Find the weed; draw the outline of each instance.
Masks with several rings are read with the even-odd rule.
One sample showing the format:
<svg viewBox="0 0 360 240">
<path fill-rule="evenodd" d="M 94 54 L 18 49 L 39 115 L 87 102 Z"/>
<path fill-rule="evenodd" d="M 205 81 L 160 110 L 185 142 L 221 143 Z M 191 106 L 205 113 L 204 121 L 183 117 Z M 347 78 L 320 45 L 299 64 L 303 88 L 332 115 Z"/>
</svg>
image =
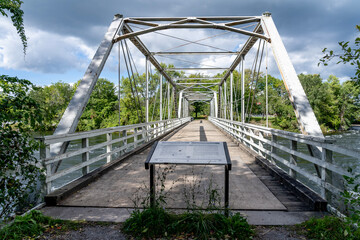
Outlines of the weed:
<svg viewBox="0 0 360 240">
<path fill-rule="evenodd" d="M 149 201 L 149 190 L 144 186 L 138 191 L 147 190 L 147 195 L 142 201 L 138 196 L 133 202 L 141 203 L 144 209 L 137 209 L 132 212 L 130 218 L 126 220 L 122 228 L 123 232 L 137 238 L 160 238 L 177 237 L 201 239 L 208 239 L 212 238 L 221 239 L 250 239 L 253 234 L 253 230 L 244 218 L 238 213 L 234 215 L 226 216 L 221 213 L 222 209 L 219 207 L 221 200 L 219 190 L 212 180 L 213 176 L 210 178 L 208 187 L 205 190 L 205 192 L 201 191 L 202 178 L 204 170 L 199 174 L 200 178 L 196 178 L 193 167 L 192 172 L 191 181 L 185 176 L 184 180 L 184 185 L 191 186 L 186 190 L 185 188 L 183 192 L 187 206 L 187 212 L 180 214 L 175 214 L 166 209 L 166 201 L 169 197 L 165 189 L 165 182 L 168 174 L 173 172 L 175 168 L 167 167 L 162 170 L 158 169 L 156 182 L 157 190 L 154 206 L 150 206 Z M 201 205 L 197 205 L 195 196 L 199 194 L 203 195 L 203 201 Z M 175 180 L 172 185 L 172 187 L 177 180 Z"/>
<path fill-rule="evenodd" d="M 45 216 L 38 210 L 34 210 L 29 213 L 23 216 L 17 216 L 12 223 L 5 226 L 0 230 L 1 239 L 15 239 L 33 238 L 38 236 L 46 231 L 59 230 L 65 231 L 69 229 L 76 230 L 78 226 L 78 222 L 67 221 L 55 219 Z"/>
<path fill-rule="evenodd" d="M 301 232 L 311 239 L 318 239 L 322 240 L 333 239 L 342 240 L 360 239 L 360 230 L 354 228 L 350 225 L 340 219 L 340 218 L 332 216 L 325 216 L 325 217 L 318 219 L 313 218 L 297 226 L 301 229 Z"/>
</svg>

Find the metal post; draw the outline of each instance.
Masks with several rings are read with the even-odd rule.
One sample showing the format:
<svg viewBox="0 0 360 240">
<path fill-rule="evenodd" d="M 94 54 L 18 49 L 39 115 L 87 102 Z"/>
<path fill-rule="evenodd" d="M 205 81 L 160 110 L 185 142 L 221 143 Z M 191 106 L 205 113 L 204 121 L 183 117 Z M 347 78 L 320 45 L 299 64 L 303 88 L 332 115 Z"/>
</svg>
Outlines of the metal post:
<svg viewBox="0 0 360 240">
<path fill-rule="evenodd" d="M 266 42 L 266 127 L 269 127 L 268 116 L 268 42 Z"/>
<path fill-rule="evenodd" d="M 332 171 L 322 167 L 321 170 L 321 179 L 326 183 L 333 185 L 333 176 Z M 322 161 L 327 162 L 331 164 L 333 163 L 333 155 L 332 151 L 324 148 L 322 148 L 321 157 L 322 157 Z M 321 190 L 321 195 L 325 200 L 330 201 L 332 193 L 324 187 L 322 187 Z"/>
<path fill-rule="evenodd" d="M 150 206 L 153 207 L 154 207 L 155 201 L 155 182 L 154 173 L 155 175 L 154 169 L 154 165 L 152 164 L 150 164 Z"/>
<path fill-rule="evenodd" d="M 167 103 L 168 119 L 172 118 L 171 117 L 170 110 L 170 101 L 171 103 L 170 98 L 170 84 L 171 83 L 167 82 Z"/>
<path fill-rule="evenodd" d="M 178 111 L 178 106 L 179 108 L 178 104 L 177 99 L 176 101 L 177 97 L 177 90 L 174 86 L 173 89 L 173 99 L 174 103 L 175 117 Z"/>
<path fill-rule="evenodd" d="M 217 117 L 221 118 L 221 101 L 222 97 L 221 99 L 222 92 L 222 88 L 223 87 L 219 86 L 218 91 L 219 98 L 218 103 L 218 108 Z"/>
<path fill-rule="evenodd" d="M 150 122 L 149 121 L 149 90 L 148 92 L 149 88 L 149 64 L 148 55 L 146 58 L 145 70 L 146 74 L 146 123 Z"/>
<path fill-rule="evenodd" d="M 50 145 L 46 145 L 45 142 L 45 140 L 43 138 L 39 141 L 41 141 L 40 154 L 40 158 L 44 167 L 46 170 L 46 178 L 47 178 L 51 177 L 52 173 L 51 164 L 46 164 L 45 160 L 51 157 L 50 150 Z M 45 191 L 48 195 L 51 191 L 51 186 L 52 186 L 51 182 L 47 182 L 45 188 L 46 188 Z"/>
<path fill-rule="evenodd" d="M 231 72 L 230 79 L 230 120 L 233 121 L 233 72 Z"/>
<path fill-rule="evenodd" d="M 121 75 L 120 68 L 120 41 L 118 43 L 118 100 L 119 116 L 119 126 L 121 125 L 121 121 L 120 108 L 120 101 L 121 97 L 120 90 Z"/>
<path fill-rule="evenodd" d="M 290 154 L 290 163 L 294 165 L 297 165 L 297 156 L 292 154 Z M 291 143 L 290 148 L 292 150 L 297 151 L 297 141 L 291 140 L 290 145 Z M 296 172 L 294 171 L 290 168 L 289 169 L 289 175 L 295 179 L 296 179 L 297 175 L 296 177 Z"/>
<path fill-rule="evenodd" d="M 227 164 L 225 167 L 225 197 L 224 195 L 225 199 L 224 199 L 225 201 L 225 215 L 228 216 L 229 212 L 229 168 Z"/>
<path fill-rule="evenodd" d="M 162 113 L 163 115 L 162 110 L 163 110 L 162 107 L 162 102 L 163 104 L 162 99 L 163 101 L 162 96 L 162 89 L 163 77 L 160 73 L 160 121 L 162 121 L 162 116 L 163 118 Z"/>
<path fill-rule="evenodd" d="M 271 136 L 271 140 L 273 143 L 277 143 L 277 136 L 272 134 Z M 277 148 L 276 148 L 273 146 L 271 146 L 271 154 L 276 154 L 277 152 Z M 270 158 L 272 163 L 275 164 L 276 164 L 275 162 L 275 158 L 272 157 Z"/>
<path fill-rule="evenodd" d="M 89 139 L 87 138 L 83 138 L 82 141 L 82 148 L 88 148 L 89 146 Z M 82 162 L 87 162 L 89 159 L 89 152 L 87 151 L 83 153 L 82 154 Z M 82 168 L 82 175 L 85 175 L 89 173 L 89 166 L 86 166 Z"/>
<path fill-rule="evenodd" d="M 182 97 L 183 91 L 180 91 L 179 97 L 178 112 L 178 118 L 181 118 L 181 113 L 182 101 Z"/>
<path fill-rule="evenodd" d="M 218 111 L 217 98 L 217 94 L 214 90 L 214 117 L 217 118 L 218 116 Z"/>
<path fill-rule="evenodd" d="M 108 150 L 105 152 L 110 153 L 112 152 L 112 144 L 110 144 L 108 143 L 112 141 L 112 133 L 107 133 L 107 140 L 108 144 L 106 149 Z M 112 155 L 111 154 L 107 156 L 107 163 L 111 162 L 112 158 Z"/>
<path fill-rule="evenodd" d="M 240 66 L 242 67 L 241 72 L 242 72 L 241 75 L 241 122 L 244 123 L 245 123 L 245 101 L 244 103 L 245 97 L 245 76 L 244 59 L 244 55 L 242 55 L 241 60 L 242 65 Z"/>
<path fill-rule="evenodd" d="M 227 119 L 227 111 L 226 113 L 227 109 L 226 109 L 227 107 L 227 99 L 226 92 L 227 90 L 226 81 L 224 81 L 224 119 Z"/>
</svg>

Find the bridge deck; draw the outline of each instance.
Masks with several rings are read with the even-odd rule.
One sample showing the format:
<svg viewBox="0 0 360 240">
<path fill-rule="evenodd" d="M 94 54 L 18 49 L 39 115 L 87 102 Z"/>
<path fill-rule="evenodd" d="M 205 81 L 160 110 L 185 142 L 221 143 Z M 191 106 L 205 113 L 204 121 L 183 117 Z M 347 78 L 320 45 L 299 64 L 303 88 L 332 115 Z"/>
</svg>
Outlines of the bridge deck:
<svg viewBox="0 0 360 240">
<path fill-rule="evenodd" d="M 197 120 L 190 123 L 168 139 L 166 141 L 227 141 L 233 168 L 230 174 L 230 208 L 242 210 L 287 210 L 287 203 L 292 202 L 289 206 L 298 206 L 305 207 L 302 203 L 294 197 L 289 195 L 284 188 L 278 191 L 280 186 L 275 186 L 276 182 L 269 180 L 269 176 L 261 177 L 273 186 L 273 193 L 248 166 L 254 167 L 253 158 L 244 152 L 225 135 L 212 124 L 206 120 L 201 121 Z M 149 172 L 144 169 L 144 163 L 148 154 L 149 148 L 139 154 L 131 157 L 112 170 L 84 188 L 59 203 L 59 205 L 66 206 L 111 207 L 122 207 L 129 208 L 134 207 L 134 202 L 140 206 L 142 201 L 148 192 Z M 163 194 L 167 196 L 167 207 L 172 208 L 185 208 L 194 202 L 198 206 L 206 207 L 209 197 L 209 189 L 216 189 L 223 202 L 224 170 L 223 166 L 176 166 L 164 165 L 161 169 L 157 169 L 157 176 L 163 176 L 164 171 L 172 171 L 165 174 L 167 178 L 164 182 L 166 188 Z M 274 195 L 280 192 L 283 193 L 280 199 Z M 159 180 L 157 185 L 161 185 Z"/>
<path fill-rule="evenodd" d="M 316 212 L 306 203 L 298 199 L 292 192 L 288 190 L 277 180 L 255 162 L 254 158 L 234 143 L 210 122 L 204 121 L 193 121 L 178 131 L 170 137 L 165 137 L 163 141 L 227 141 L 229 151 L 233 166 L 230 172 L 230 209 L 238 210 L 247 217 L 249 223 L 255 225 L 290 225 L 300 223 L 311 217 L 323 216 L 324 212 Z M 45 207 L 41 210 L 46 215 L 62 219 L 121 222 L 125 221 L 135 204 L 141 207 L 141 202 L 149 192 L 149 173 L 143 166 L 149 151 L 149 148 L 139 154 L 133 155 L 93 182 L 68 197 L 54 206 Z M 164 183 L 168 197 L 166 200 L 168 208 L 181 209 L 185 208 L 193 203 L 192 196 L 197 206 L 206 207 L 209 197 L 207 189 L 216 189 L 221 198 L 220 206 L 223 206 L 224 166 L 187 166 L 183 165 L 164 170 L 171 165 L 164 165 L 156 176 L 162 176 L 162 171 L 167 171 L 167 179 Z M 158 185 L 157 190 L 161 189 Z"/>
</svg>

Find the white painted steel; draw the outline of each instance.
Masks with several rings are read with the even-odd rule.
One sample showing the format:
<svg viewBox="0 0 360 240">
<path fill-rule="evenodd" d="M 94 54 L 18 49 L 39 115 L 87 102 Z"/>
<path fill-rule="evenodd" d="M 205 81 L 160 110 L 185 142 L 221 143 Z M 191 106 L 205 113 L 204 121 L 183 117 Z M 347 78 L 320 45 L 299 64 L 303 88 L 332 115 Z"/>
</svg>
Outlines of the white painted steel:
<svg viewBox="0 0 360 240">
<path fill-rule="evenodd" d="M 241 60 L 241 119 L 242 123 L 245 123 L 245 72 L 244 63 L 245 59 L 244 55 L 242 55 Z"/>
<path fill-rule="evenodd" d="M 160 121 L 162 121 L 163 115 L 162 117 L 163 112 L 162 114 L 163 108 L 163 94 L 162 90 L 163 92 L 162 87 L 163 81 L 163 77 L 160 73 L 160 90 L 159 88 L 160 94 L 160 107 L 159 105 L 160 111 Z"/>
<path fill-rule="evenodd" d="M 115 159 L 115 153 L 122 155 L 128 152 L 146 142 L 169 132 L 183 124 L 190 121 L 190 117 L 186 117 L 186 118 L 166 120 L 146 123 L 123 126 L 76 133 L 68 134 L 46 136 L 38 138 L 40 141 L 44 143 L 44 147 L 40 149 L 40 157 L 46 170 L 46 176 L 47 194 L 54 190 L 51 186 L 53 181 L 68 174 L 78 170 L 82 170 L 83 175 L 89 173 L 89 165 L 90 165 L 106 158 L 107 163 Z M 51 146 L 55 143 L 62 142 L 77 141 L 82 140 L 82 145 L 79 149 L 54 156 L 50 155 Z M 80 156 L 82 156 L 82 162 L 64 169 L 55 173 L 51 172 L 51 165 L 75 156 Z M 95 137 L 106 135 L 106 141 L 90 146 L 89 145 L 89 139 Z M 97 156 L 90 158 L 89 153 L 99 149 L 104 149 L 105 148 L 106 152 Z M 112 139 L 112 134 L 121 133 L 122 137 L 116 139 Z M 134 138 L 134 142 L 128 144 L 128 140 Z M 120 145 L 118 144 L 122 142 L 122 146 L 115 147 L 114 144 Z"/>
<path fill-rule="evenodd" d="M 150 122 L 149 121 L 149 61 L 148 57 L 146 57 L 145 64 L 146 80 L 146 88 L 145 92 L 146 91 L 145 95 L 146 99 L 146 107 L 145 105 L 146 111 L 146 123 Z"/>
<path fill-rule="evenodd" d="M 233 72 L 231 72 L 230 77 L 230 120 L 233 121 Z"/>
<path fill-rule="evenodd" d="M 292 102 L 302 133 L 309 135 L 323 137 L 322 132 L 317 120 L 308 100 L 298 77 L 289 57 L 281 38 L 274 23 L 270 14 L 267 14 L 262 16 L 262 22 L 263 28 L 266 33 L 271 39 L 271 45 L 273 52 L 273 54 L 281 74 L 287 90 L 289 94 L 290 101 Z"/>
<path fill-rule="evenodd" d="M 337 153 L 360 160 L 360 152 L 343 148 L 333 144 L 333 140 L 329 140 L 321 137 L 312 136 L 284 131 L 235 121 L 230 121 L 225 119 L 209 117 L 211 122 L 232 136 L 238 141 L 250 148 L 253 152 L 262 156 L 274 164 L 281 163 L 290 168 L 289 173 L 298 180 L 299 174 L 311 181 L 321 189 L 320 195 L 328 200 L 330 199 L 324 194 L 328 191 L 338 196 L 344 190 L 332 185 L 331 178 L 326 177 L 331 173 L 335 173 L 344 176 L 354 176 L 358 173 L 350 173 L 346 170 L 332 162 L 332 154 Z M 297 158 L 300 158 L 321 168 L 323 174 L 320 176 L 314 175 L 306 169 L 302 168 L 297 165 Z M 321 149 L 322 153 L 320 157 L 298 151 L 297 147 L 298 143 L 303 143 Z M 291 141 L 291 145 L 281 145 L 276 139 L 280 137 Z M 278 150 L 289 154 L 289 159 L 285 159 L 278 154 Z M 263 137 L 264 136 L 271 136 L 271 140 Z"/>
<path fill-rule="evenodd" d="M 71 133 L 75 132 L 78 122 L 85 108 L 99 76 L 108 57 L 110 53 L 113 46 L 112 40 L 121 28 L 123 24 L 123 19 L 121 15 L 115 15 L 115 16 L 106 33 L 90 64 L 78 86 L 76 90 L 55 131 L 54 130 L 54 135 L 64 134 Z M 67 147 L 68 143 L 59 142 L 55 145 L 51 146 L 51 154 L 54 155 L 65 152 Z M 52 171 L 56 171 L 59 165 L 53 166 Z"/>
<path fill-rule="evenodd" d="M 218 115 L 218 109 L 217 98 L 217 94 L 214 90 L 214 98 L 213 96 L 214 102 L 214 108 L 215 112 L 214 113 L 214 117 L 216 117 L 217 119 Z"/>
<path fill-rule="evenodd" d="M 181 107 L 182 101 L 183 91 L 180 91 L 179 96 L 178 112 L 178 118 L 181 118 Z"/>
<path fill-rule="evenodd" d="M 224 85 L 224 101 L 223 99 L 224 105 L 224 110 L 223 108 L 224 114 L 224 118 L 227 119 L 227 93 L 226 95 L 227 91 L 227 85 L 225 80 Z"/>
</svg>

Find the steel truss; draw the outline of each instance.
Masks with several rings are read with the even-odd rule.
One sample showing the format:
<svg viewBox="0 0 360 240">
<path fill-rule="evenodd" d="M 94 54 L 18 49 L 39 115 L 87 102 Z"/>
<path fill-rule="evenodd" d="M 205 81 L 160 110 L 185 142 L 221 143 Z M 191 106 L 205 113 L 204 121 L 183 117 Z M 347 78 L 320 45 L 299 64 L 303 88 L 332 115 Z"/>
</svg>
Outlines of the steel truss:
<svg viewBox="0 0 360 240">
<path fill-rule="evenodd" d="M 130 40 L 145 57 L 147 65 L 151 63 L 166 81 L 172 85 L 178 104 L 175 100 L 175 110 L 179 117 L 187 112 L 188 102 L 201 101 L 210 102 L 212 116 L 216 117 L 219 115 L 222 102 L 227 106 L 226 87 L 222 87 L 229 78 L 232 85 L 232 73 L 242 62 L 242 91 L 244 86 L 244 69 L 243 65 L 246 55 L 258 40 L 262 39 L 270 43 L 276 61 L 295 111 L 302 133 L 317 136 L 323 137 L 321 130 L 287 53 L 270 13 L 265 13 L 261 16 L 237 16 L 215 17 L 134 17 L 124 18 L 120 14 L 115 16 L 107 32 L 77 89 L 53 135 L 73 133 L 83 112 L 98 78 L 114 44 L 125 39 Z M 150 33 L 168 29 L 217 29 L 245 35 L 249 37 L 240 50 L 236 52 L 227 51 L 203 52 L 151 52 L 140 39 L 139 36 Z M 168 55 L 181 55 L 236 55 L 235 59 L 228 68 L 220 69 L 226 71 L 224 78 L 211 78 L 217 81 L 219 88 L 218 93 L 211 90 L 207 84 L 197 83 L 188 87 L 187 83 L 182 83 L 171 77 L 168 71 L 187 70 L 217 70 L 221 68 L 180 68 L 164 69 L 155 56 Z M 65 152 L 68 143 L 61 143 L 50 147 L 53 155 Z M 255 27 L 252 31 L 241 29 L 241 25 L 253 23 Z M 242 102 L 242 122 L 244 118 L 244 98 L 241 96 Z M 231 99 L 230 104 L 230 120 L 232 120 L 233 103 Z M 140 26 L 138 31 L 134 31 L 130 24 Z M 148 121 L 148 94 L 146 94 L 147 110 L 146 118 Z M 228 95 L 233 100 L 232 87 Z M 148 77 L 148 66 L 145 73 Z"/>
</svg>

